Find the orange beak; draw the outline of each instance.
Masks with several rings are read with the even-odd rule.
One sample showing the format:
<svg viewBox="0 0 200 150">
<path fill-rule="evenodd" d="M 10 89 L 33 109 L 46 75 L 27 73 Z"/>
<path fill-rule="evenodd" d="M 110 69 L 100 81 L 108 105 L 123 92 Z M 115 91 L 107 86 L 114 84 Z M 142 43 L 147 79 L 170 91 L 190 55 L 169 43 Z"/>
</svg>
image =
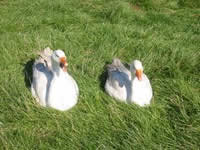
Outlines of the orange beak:
<svg viewBox="0 0 200 150">
<path fill-rule="evenodd" d="M 65 71 L 66 73 L 67 69 L 66 67 L 68 66 L 68 64 L 65 57 L 61 57 L 60 60 L 60 66 L 63 70 L 64 71 Z"/>
<path fill-rule="evenodd" d="M 141 82 L 142 78 L 142 70 L 140 69 L 138 70 L 136 70 L 136 75 L 139 81 L 140 80 Z"/>
</svg>

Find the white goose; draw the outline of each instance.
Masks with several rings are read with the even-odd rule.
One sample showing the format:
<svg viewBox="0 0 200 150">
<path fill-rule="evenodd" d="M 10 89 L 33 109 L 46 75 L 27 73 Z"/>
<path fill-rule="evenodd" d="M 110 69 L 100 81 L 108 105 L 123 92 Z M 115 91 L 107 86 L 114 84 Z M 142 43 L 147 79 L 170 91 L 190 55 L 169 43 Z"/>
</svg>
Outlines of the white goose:
<svg viewBox="0 0 200 150">
<path fill-rule="evenodd" d="M 67 110 L 71 108 L 76 104 L 78 100 L 79 90 L 77 84 L 73 78 L 69 75 L 66 68 L 68 64 L 67 65 L 66 57 L 63 51 L 61 50 L 57 50 L 53 51 L 49 49 L 51 48 L 47 48 L 39 53 L 40 57 L 35 62 L 33 66 L 33 79 L 31 87 L 32 94 L 36 99 L 39 103 L 40 105 L 45 106 L 51 107 L 58 110 L 63 111 Z"/>
<path fill-rule="evenodd" d="M 108 77 L 105 84 L 105 91 L 111 96 L 118 100 L 123 101 L 127 103 L 133 103 L 137 104 L 141 106 L 149 105 L 152 98 L 152 88 L 148 78 L 147 77 L 143 72 L 143 68 L 142 63 L 138 60 L 134 60 L 130 66 L 130 70 L 129 70 L 122 64 L 120 60 L 116 58 L 115 60 L 114 58 L 112 64 L 109 64 L 107 69 L 108 73 Z"/>
</svg>

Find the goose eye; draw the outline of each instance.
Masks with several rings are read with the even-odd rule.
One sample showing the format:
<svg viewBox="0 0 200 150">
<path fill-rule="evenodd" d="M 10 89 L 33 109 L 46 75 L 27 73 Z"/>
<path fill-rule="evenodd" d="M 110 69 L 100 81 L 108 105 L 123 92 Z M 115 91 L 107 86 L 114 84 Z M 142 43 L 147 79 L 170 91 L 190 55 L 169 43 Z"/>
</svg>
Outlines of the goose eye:
<svg viewBox="0 0 200 150">
<path fill-rule="evenodd" d="M 58 57 L 60 57 L 56 54 L 55 52 L 55 56 Z"/>
</svg>

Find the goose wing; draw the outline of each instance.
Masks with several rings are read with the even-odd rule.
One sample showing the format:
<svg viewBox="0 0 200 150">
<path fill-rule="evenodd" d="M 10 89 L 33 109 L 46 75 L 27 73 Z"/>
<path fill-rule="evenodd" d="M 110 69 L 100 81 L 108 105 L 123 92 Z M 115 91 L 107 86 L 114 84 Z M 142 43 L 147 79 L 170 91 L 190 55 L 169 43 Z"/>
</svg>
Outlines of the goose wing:
<svg viewBox="0 0 200 150">
<path fill-rule="evenodd" d="M 51 56 L 53 52 L 50 48 L 47 48 L 42 51 L 39 52 L 39 58 L 35 60 L 34 64 L 33 65 L 33 79 L 31 87 L 32 94 L 42 106 L 46 106 L 46 102 L 48 94 L 48 91 L 53 75 L 51 71 Z"/>
<path fill-rule="evenodd" d="M 115 81 L 119 82 L 119 85 L 122 86 L 124 84 L 128 84 L 125 82 L 129 82 L 129 81 L 131 78 L 131 74 L 129 70 L 124 66 L 118 58 L 114 58 L 116 59 L 113 59 L 112 64 L 109 64 L 107 67 L 108 74 L 108 78 L 109 78 L 111 82 L 117 82 Z"/>
</svg>

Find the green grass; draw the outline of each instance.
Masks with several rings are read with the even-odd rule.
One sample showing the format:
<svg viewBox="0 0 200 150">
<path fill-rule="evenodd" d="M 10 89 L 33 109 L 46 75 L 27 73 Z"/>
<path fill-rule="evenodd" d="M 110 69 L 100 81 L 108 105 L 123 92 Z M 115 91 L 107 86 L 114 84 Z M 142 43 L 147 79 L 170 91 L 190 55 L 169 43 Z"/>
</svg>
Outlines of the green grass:
<svg viewBox="0 0 200 150">
<path fill-rule="evenodd" d="M 92 149 L 125 149 L 200 149 L 200 41 L 200 4 L 199 0 L 113 0 L 19 0 L 0 0 L 0 126 L 0 149 Z M 79 103 L 72 109 L 66 112 L 61 112 L 48 108 L 42 108 L 34 100 L 29 89 L 30 83 L 31 66 L 36 56 L 36 51 L 43 49 L 48 46 L 53 49 L 63 49 L 67 56 L 70 74 L 76 79 L 80 89 Z M 151 81 L 154 92 L 153 102 L 150 107 L 141 108 L 133 104 L 127 105 L 116 101 L 105 93 L 103 87 L 106 75 L 104 66 L 116 56 L 125 62 L 129 63 L 136 58 L 142 60 L 146 73 Z"/>
</svg>

